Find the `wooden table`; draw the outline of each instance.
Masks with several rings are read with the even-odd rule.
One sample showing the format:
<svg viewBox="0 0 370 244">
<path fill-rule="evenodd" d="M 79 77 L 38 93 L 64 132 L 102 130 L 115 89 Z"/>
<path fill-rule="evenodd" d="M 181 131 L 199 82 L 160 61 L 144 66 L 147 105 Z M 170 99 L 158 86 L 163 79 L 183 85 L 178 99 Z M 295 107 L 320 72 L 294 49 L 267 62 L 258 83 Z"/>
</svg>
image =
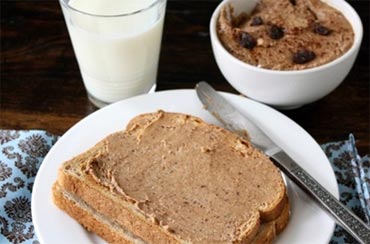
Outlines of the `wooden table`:
<svg viewBox="0 0 370 244">
<path fill-rule="evenodd" d="M 58 1 L 44 0 L 3 0 L 1 4 L 1 90 L 0 129 L 42 129 L 61 135 L 82 118 L 96 110 L 87 98 Z M 219 2 L 214 0 L 181 1 L 168 0 L 159 70 L 157 89 L 193 88 L 198 81 L 207 80 L 219 90 L 236 93 L 221 74 L 214 60 L 210 44 L 208 27 L 211 14 Z M 353 132 L 357 139 L 357 145 L 361 154 L 369 154 L 369 2 L 365 0 L 352 0 L 348 2 L 360 13 L 364 26 L 364 38 L 358 58 L 352 70 L 340 87 L 322 100 L 295 110 L 281 111 L 294 120 L 310 133 L 320 143 L 346 139 L 349 133 Z"/>
</svg>

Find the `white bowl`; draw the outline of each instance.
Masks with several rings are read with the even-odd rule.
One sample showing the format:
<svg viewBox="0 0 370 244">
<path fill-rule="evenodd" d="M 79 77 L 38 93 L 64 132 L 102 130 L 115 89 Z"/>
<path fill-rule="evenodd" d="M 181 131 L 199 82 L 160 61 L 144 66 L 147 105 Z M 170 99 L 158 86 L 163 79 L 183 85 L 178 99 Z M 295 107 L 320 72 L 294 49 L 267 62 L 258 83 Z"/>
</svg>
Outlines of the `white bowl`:
<svg viewBox="0 0 370 244">
<path fill-rule="evenodd" d="M 255 5 L 256 0 L 224 0 L 219 5 L 214 12 L 211 18 L 210 29 L 211 42 L 214 55 L 219 68 L 226 79 L 237 91 L 248 97 L 266 104 L 282 109 L 289 109 L 298 107 L 315 101 L 325 96 L 335 89 L 344 79 L 350 71 L 357 56 L 360 46 L 363 34 L 363 29 L 361 21 L 357 13 L 348 3 L 343 0 L 329 0 L 323 1 L 343 13 L 352 26 L 354 33 L 354 42 L 351 48 L 344 54 L 338 58 L 328 63 L 312 68 L 294 71 L 279 71 L 260 68 L 246 63 L 238 59 L 229 53 L 223 46 L 218 37 L 216 27 L 218 17 L 221 9 L 228 3 L 235 6 L 233 7 L 239 11 L 251 11 Z"/>
</svg>

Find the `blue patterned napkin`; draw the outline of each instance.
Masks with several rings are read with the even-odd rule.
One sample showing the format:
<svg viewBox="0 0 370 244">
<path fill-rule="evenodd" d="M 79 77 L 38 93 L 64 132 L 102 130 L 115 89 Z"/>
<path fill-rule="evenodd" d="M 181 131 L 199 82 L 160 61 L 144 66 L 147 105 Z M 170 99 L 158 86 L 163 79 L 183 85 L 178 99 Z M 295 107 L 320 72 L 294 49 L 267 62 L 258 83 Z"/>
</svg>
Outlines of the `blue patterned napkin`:
<svg viewBox="0 0 370 244">
<path fill-rule="evenodd" d="M 331 163 L 335 173 L 339 187 L 340 199 L 343 203 L 366 223 L 370 226 L 370 195 L 369 197 L 370 189 L 370 161 L 368 155 L 361 158 L 358 154 L 356 149 L 354 136 L 350 134 L 349 139 L 345 141 L 328 143 L 321 146 L 322 147 Z M 336 226 L 335 231 L 329 244 L 352 243 L 358 243 L 351 236 L 340 227 Z"/>
<path fill-rule="evenodd" d="M 53 144 L 57 141 L 58 137 L 50 134 L 44 131 L 26 131 L 0 130 L 0 243 L 27 243 L 38 244 L 37 237 L 35 236 L 31 213 L 31 196 L 33 184 L 37 171 L 44 157 L 50 149 Z"/>
<path fill-rule="evenodd" d="M 0 130 L 0 243 L 16 243 L 39 244 L 34 232 L 31 213 L 31 196 L 33 184 L 37 171 L 44 157 L 51 147 L 59 137 L 43 131 L 34 130 L 29 131 Z M 370 164 L 368 156 L 361 158 L 358 154 L 354 142 L 354 138 L 351 134 L 349 140 L 345 141 L 328 143 L 322 146 L 332 165 L 338 181 L 341 201 L 347 205 L 351 210 L 366 222 L 369 223 L 370 211 L 370 200 L 369 196 L 370 182 Z M 345 243 L 356 243 L 356 241 L 338 226 L 337 226 L 330 244 Z"/>
</svg>

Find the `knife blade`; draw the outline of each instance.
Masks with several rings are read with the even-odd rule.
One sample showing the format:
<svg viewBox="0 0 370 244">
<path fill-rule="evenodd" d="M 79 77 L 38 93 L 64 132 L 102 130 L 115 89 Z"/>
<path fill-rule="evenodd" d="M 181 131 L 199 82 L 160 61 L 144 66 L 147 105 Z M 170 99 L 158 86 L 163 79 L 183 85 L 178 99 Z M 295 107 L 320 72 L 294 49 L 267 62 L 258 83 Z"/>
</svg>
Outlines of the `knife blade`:
<svg viewBox="0 0 370 244">
<path fill-rule="evenodd" d="M 370 227 L 350 211 L 319 183 L 297 163 L 277 145 L 268 137 L 258 125 L 254 124 L 252 119 L 240 113 L 235 107 L 219 94 L 206 82 L 199 82 L 195 87 L 198 97 L 206 109 L 228 129 L 242 136 L 247 132 L 250 141 L 254 146 L 262 151 L 271 158 L 275 165 L 281 169 L 292 181 L 316 201 L 320 207 L 333 217 L 339 225 L 340 225 L 358 241 L 363 244 L 370 244 Z"/>
</svg>

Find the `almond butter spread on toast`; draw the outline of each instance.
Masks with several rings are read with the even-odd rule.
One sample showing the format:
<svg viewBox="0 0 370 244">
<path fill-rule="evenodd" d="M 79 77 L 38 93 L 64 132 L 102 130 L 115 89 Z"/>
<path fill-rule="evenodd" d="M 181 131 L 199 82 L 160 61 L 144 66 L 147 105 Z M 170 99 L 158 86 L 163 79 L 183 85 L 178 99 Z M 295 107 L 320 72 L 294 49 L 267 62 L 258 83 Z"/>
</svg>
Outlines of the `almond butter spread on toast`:
<svg viewBox="0 0 370 244">
<path fill-rule="evenodd" d="M 267 157 L 240 137 L 222 128 L 207 124 L 194 116 L 160 112 L 141 115 L 131 120 L 125 131 L 112 134 L 102 141 L 98 153 L 90 157 L 83 171 L 98 185 L 108 188 L 133 205 L 136 210 L 145 216 L 155 225 L 161 226 L 178 239 L 195 243 L 239 243 L 253 239 L 262 223 L 275 219 L 279 216 L 285 203 L 286 189 L 280 172 Z"/>
</svg>

